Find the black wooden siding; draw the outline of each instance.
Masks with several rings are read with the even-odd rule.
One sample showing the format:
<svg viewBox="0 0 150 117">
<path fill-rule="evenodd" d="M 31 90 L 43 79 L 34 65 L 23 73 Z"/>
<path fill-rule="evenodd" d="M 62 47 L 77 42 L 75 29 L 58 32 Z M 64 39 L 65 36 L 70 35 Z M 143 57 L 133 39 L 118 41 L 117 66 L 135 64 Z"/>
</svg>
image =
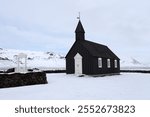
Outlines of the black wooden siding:
<svg viewBox="0 0 150 117">
<path fill-rule="evenodd" d="M 82 68 L 83 68 L 82 70 L 83 74 L 91 75 L 94 74 L 101 74 L 112 73 L 116 73 L 120 72 L 120 67 L 119 62 L 120 64 L 119 60 L 116 59 L 117 61 L 118 62 L 117 67 L 118 68 L 115 68 L 114 63 L 114 59 L 110 59 L 111 65 L 111 66 L 109 69 L 107 66 L 107 59 L 109 58 L 102 58 L 102 68 L 99 68 L 98 65 L 98 57 L 94 57 L 90 55 L 88 51 L 84 48 L 83 48 L 81 44 L 77 42 L 76 41 L 73 48 L 71 48 L 71 49 L 66 57 L 66 72 L 67 74 L 71 74 L 75 73 L 75 63 L 74 56 L 78 53 L 83 57 L 82 60 Z"/>
<path fill-rule="evenodd" d="M 107 66 L 107 58 L 102 58 L 102 68 L 99 68 L 98 65 L 98 58 L 97 57 L 93 57 L 92 59 L 92 63 L 91 61 L 92 65 L 90 66 L 91 68 L 91 74 L 101 74 L 112 73 L 116 73 L 120 72 L 120 69 L 119 60 L 116 61 L 118 61 L 117 68 L 115 68 L 114 64 L 114 60 L 116 59 L 110 59 L 111 64 L 110 62 L 111 66 L 109 69 Z"/>
</svg>

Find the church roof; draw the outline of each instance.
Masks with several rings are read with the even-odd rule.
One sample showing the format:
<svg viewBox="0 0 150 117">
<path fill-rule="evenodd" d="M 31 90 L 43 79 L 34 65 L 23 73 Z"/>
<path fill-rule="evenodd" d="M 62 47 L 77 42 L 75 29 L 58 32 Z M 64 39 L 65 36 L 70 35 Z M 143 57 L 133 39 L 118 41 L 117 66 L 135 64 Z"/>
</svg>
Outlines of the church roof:
<svg viewBox="0 0 150 117">
<path fill-rule="evenodd" d="M 85 47 L 85 51 L 86 49 L 90 55 L 96 57 L 101 57 L 113 59 L 119 59 L 107 46 L 100 44 L 94 42 L 88 41 L 84 39 L 81 40 L 80 37 L 82 36 L 80 35 L 85 33 L 84 29 L 80 20 L 79 21 L 77 27 L 75 31 L 76 35 L 77 34 L 76 38 L 77 38 L 75 42 L 70 50 L 66 56 L 67 57 L 72 50 L 74 48 L 78 48 L 78 44 L 80 44 L 84 49 Z"/>
<path fill-rule="evenodd" d="M 77 27 L 75 31 L 76 33 L 80 32 L 85 33 L 84 29 L 80 20 L 79 21 Z"/>
<path fill-rule="evenodd" d="M 84 41 L 80 41 L 80 44 L 84 46 L 83 47 L 93 56 L 98 57 L 110 58 L 115 59 L 119 59 L 107 46 L 93 42 L 85 40 Z"/>
</svg>

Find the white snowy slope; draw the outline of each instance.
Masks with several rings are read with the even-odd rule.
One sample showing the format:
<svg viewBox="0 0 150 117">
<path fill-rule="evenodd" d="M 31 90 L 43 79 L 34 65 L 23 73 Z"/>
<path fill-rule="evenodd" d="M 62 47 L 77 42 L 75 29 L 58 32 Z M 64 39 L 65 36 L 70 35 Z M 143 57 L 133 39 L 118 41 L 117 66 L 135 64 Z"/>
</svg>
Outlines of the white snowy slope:
<svg viewBox="0 0 150 117">
<path fill-rule="evenodd" d="M 100 100 L 123 99 L 131 100 L 134 99 L 141 100 L 150 99 L 150 90 L 149 92 L 150 86 L 150 74 L 130 73 L 124 73 L 120 75 L 109 76 L 103 77 L 98 77 L 94 78 L 89 76 L 82 77 L 78 77 L 74 75 L 67 75 L 64 73 L 60 73 L 62 74 L 47 74 L 48 84 L 40 85 L 29 86 L 10 88 L 0 89 L 0 99 L 3 100 L 11 99 L 14 100 L 23 100 L 21 99 L 30 100 L 36 100 L 40 99 L 47 100 L 55 100 L 59 99 L 64 100 L 78 100 L 82 99 L 97 100 L 102 99 Z"/>
<path fill-rule="evenodd" d="M 64 56 L 60 55 L 61 54 L 56 54 L 52 52 L 48 52 L 32 51 L 19 50 L 7 49 L 2 49 L 1 47 L 0 52 L 0 69 L 6 69 L 10 68 L 15 67 L 17 66 L 16 61 L 16 55 L 20 54 L 18 53 L 23 53 L 27 54 L 28 60 L 27 59 L 27 64 L 28 68 L 32 68 L 47 69 L 66 69 L 64 68 L 65 64 L 65 60 Z"/>
<path fill-rule="evenodd" d="M 53 52 L 50 52 L 34 51 L 16 50 L 12 49 L 4 49 L 0 48 L 0 70 L 16 67 L 16 55 L 18 55 L 20 53 L 26 53 L 28 57 L 27 64 L 28 68 L 32 68 L 47 69 L 49 70 L 54 69 L 65 69 L 65 60 L 64 55 L 57 54 Z M 131 57 L 125 56 L 127 57 L 121 57 L 120 60 L 121 60 L 120 63 L 121 69 L 135 69 L 150 70 L 150 64 L 149 60 L 144 60 L 140 57 Z"/>
<path fill-rule="evenodd" d="M 133 57 L 124 57 L 122 58 L 121 58 L 120 62 L 120 66 L 122 70 L 150 70 L 150 61 L 148 59 L 144 59 L 143 61 L 142 57 L 135 58 Z"/>
</svg>

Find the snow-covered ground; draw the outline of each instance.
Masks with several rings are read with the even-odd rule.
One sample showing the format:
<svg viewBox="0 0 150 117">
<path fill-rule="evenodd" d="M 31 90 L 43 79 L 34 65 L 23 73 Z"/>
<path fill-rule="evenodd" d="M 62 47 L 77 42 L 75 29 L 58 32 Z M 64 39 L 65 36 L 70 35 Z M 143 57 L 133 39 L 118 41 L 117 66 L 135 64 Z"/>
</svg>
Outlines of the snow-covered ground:
<svg viewBox="0 0 150 117">
<path fill-rule="evenodd" d="M 117 99 L 140 99 L 138 100 L 145 99 L 150 99 L 150 74 L 130 73 L 121 73 L 121 75 L 108 76 L 104 77 L 96 77 L 96 78 L 88 76 L 82 77 L 78 77 L 74 75 L 67 75 L 63 73 L 59 74 L 47 74 L 48 84 L 43 85 L 23 86 L 25 87 L 10 88 L 0 89 L 0 99 L 11 99 L 15 100 L 24 99 L 29 99 L 34 100 L 38 99 L 49 100 L 55 100 L 59 99 L 66 100 L 77 100 L 81 99 L 98 100 L 100 99 L 105 100 L 110 99 L 108 100 Z"/>
</svg>

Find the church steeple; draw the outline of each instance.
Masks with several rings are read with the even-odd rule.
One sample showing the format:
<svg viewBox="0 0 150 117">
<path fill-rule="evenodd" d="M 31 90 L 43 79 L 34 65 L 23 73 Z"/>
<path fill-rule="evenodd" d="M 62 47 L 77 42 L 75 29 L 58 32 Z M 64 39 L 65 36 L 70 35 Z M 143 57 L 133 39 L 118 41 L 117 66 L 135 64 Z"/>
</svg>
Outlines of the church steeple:
<svg viewBox="0 0 150 117">
<path fill-rule="evenodd" d="M 80 20 L 79 21 L 75 31 L 76 35 L 76 41 L 80 41 L 85 40 L 85 36 L 84 33 L 85 33 L 84 29 Z"/>
</svg>

